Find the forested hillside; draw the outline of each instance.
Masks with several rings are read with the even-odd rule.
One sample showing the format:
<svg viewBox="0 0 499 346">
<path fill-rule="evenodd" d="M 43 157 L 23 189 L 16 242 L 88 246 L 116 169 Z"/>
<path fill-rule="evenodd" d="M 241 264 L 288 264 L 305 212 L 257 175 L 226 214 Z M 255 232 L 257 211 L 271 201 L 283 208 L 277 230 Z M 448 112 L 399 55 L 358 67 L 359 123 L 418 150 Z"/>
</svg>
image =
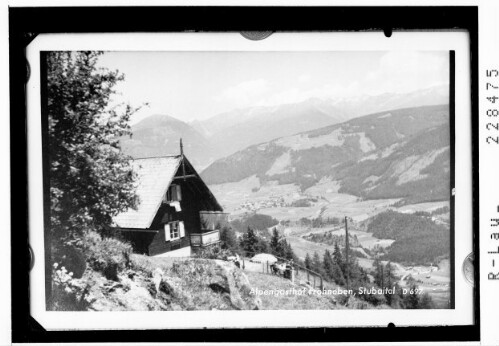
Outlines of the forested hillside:
<svg viewBox="0 0 499 346">
<path fill-rule="evenodd" d="M 228 157 L 214 162 L 201 173 L 207 184 L 218 184 L 239 181 L 256 174 L 262 184 L 269 181 L 276 181 L 280 184 L 296 183 L 304 190 L 320 181 L 324 176 L 340 182 L 340 192 L 356 195 L 366 199 L 401 198 L 410 203 L 439 200 L 444 200 L 449 197 L 450 145 L 448 109 L 447 105 L 402 109 L 360 117 L 344 123 L 273 140 L 262 144 L 251 146 Z"/>
<path fill-rule="evenodd" d="M 432 221 L 431 217 L 400 213 L 393 211 L 387 211 L 377 215 L 370 220 L 367 227 L 367 232 L 371 232 L 374 237 L 385 239 L 395 239 L 395 242 L 387 249 L 387 253 L 383 259 L 389 260 L 395 262 L 410 264 L 428 264 L 435 263 L 441 258 L 449 256 L 450 250 L 450 233 L 449 228 L 443 225 L 439 225 Z"/>
</svg>

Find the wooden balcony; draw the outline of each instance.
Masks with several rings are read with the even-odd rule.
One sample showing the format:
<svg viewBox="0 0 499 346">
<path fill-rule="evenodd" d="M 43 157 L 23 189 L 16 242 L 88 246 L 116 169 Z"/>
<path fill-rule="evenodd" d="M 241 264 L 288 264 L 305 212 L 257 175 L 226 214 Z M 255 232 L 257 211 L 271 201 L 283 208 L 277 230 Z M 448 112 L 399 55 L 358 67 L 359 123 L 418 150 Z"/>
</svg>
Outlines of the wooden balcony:
<svg viewBox="0 0 499 346">
<path fill-rule="evenodd" d="M 228 213 L 217 211 L 200 211 L 199 214 L 201 223 L 200 226 L 202 233 L 215 230 L 220 229 L 228 224 Z"/>
<path fill-rule="evenodd" d="M 215 244 L 220 242 L 220 235 L 219 230 L 208 231 L 210 232 L 200 233 L 192 233 L 190 236 L 191 247 L 204 247 Z"/>
</svg>

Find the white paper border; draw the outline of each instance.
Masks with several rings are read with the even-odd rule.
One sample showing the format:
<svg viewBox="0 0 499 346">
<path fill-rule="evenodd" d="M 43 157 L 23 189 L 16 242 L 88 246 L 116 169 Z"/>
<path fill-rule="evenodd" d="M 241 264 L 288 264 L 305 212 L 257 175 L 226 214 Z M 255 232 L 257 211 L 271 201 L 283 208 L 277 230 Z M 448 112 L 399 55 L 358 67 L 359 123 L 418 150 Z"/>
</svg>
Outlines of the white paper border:
<svg viewBox="0 0 499 346">
<path fill-rule="evenodd" d="M 496 274 L 499 270 L 499 255 L 492 256 L 486 252 L 496 250 L 499 242 L 490 238 L 491 234 L 499 230 L 491 227 L 491 218 L 499 218 L 499 207 L 499 146 L 485 144 L 487 136 L 494 136 L 498 133 L 487 130 L 487 122 L 498 122 L 487 116 L 486 111 L 492 108 L 498 109 L 499 105 L 495 107 L 486 98 L 494 95 L 499 96 L 499 91 L 492 93 L 486 89 L 486 83 L 490 82 L 497 85 L 499 78 L 486 78 L 486 69 L 499 69 L 499 29 L 497 25 L 499 18 L 499 1 L 489 1 L 485 7 L 483 1 L 479 7 L 479 64 L 477 86 L 479 93 L 479 112 L 478 116 L 479 128 L 479 144 L 480 218 L 480 298 L 481 302 L 480 313 L 481 341 L 483 345 L 495 345 L 499 344 L 498 314 L 499 310 L 499 281 L 488 281 L 488 275 L 492 270 Z M 491 262 L 493 258 L 497 264 L 493 269 Z"/>
<path fill-rule="evenodd" d="M 471 119 L 469 42 L 468 33 L 464 32 L 394 32 L 391 38 L 387 38 L 380 32 L 356 33 L 277 33 L 262 41 L 250 41 L 235 33 L 123 34 L 61 34 L 41 35 L 34 40 L 27 49 L 27 57 L 33 71 L 27 87 L 28 101 L 28 154 L 29 212 L 30 242 L 38 261 L 30 274 L 31 290 L 31 315 L 48 330 L 73 330 L 201 328 L 288 327 L 385 326 L 391 322 L 398 326 L 467 325 L 473 324 L 473 309 L 472 288 L 464 279 L 461 268 L 464 259 L 472 250 L 471 149 Z M 455 276 L 456 308 L 447 310 L 360 310 L 248 311 L 117 312 L 61 312 L 45 311 L 43 219 L 43 203 L 40 88 L 39 52 L 46 50 L 81 50 L 188 51 L 364 51 L 407 50 L 430 51 L 456 50 L 456 82 L 455 113 L 456 155 L 455 161 L 456 183 L 455 212 Z"/>
</svg>

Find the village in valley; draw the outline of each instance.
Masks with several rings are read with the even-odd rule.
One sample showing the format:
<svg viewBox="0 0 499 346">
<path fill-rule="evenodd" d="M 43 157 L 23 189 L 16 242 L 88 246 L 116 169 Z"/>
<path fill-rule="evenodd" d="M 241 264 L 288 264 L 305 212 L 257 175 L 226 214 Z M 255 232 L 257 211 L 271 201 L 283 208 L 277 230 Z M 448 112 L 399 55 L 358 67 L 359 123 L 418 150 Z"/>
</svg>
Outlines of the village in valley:
<svg viewBox="0 0 499 346">
<path fill-rule="evenodd" d="M 71 116 L 88 107 L 111 103 L 111 89 L 98 89 L 87 73 L 108 73 L 111 87 L 122 80 L 117 75 L 95 67 L 116 67 L 137 82 L 134 61 L 149 53 L 47 53 L 48 64 L 50 163 L 51 229 L 45 230 L 53 248 L 47 271 L 53 278 L 47 285 L 47 309 L 103 311 L 128 310 L 184 310 L 445 309 L 452 308 L 451 259 L 450 142 L 447 74 L 428 83 L 402 91 L 390 87 L 382 94 L 358 97 L 333 95 L 325 81 L 317 82 L 328 93 L 304 98 L 253 105 L 262 95 L 259 89 L 270 90 L 264 79 L 248 81 L 252 73 L 213 75 L 213 91 L 182 82 L 178 88 L 197 96 L 201 106 L 179 101 L 167 115 L 138 108 L 120 117 L 113 111 L 105 115 L 86 112 L 88 127 L 77 126 L 82 119 Z M 184 54 L 158 53 L 149 57 L 183 68 L 162 67 L 179 81 L 187 73 Z M 321 75 L 303 57 L 289 53 L 289 58 L 310 71 L 292 82 L 302 86 Z M 256 68 L 266 57 L 225 52 L 224 59 Z M 210 72 L 211 52 L 188 57 L 191 68 Z M 75 100 L 54 90 L 82 87 L 103 93 L 82 93 L 90 100 Z M 446 55 L 413 53 L 420 59 L 446 66 Z M 370 53 L 366 61 L 377 60 L 381 67 L 392 52 Z M 267 70 L 268 78 L 284 87 L 288 78 Z M 264 296 L 253 292 L 293 292 L 291 296 Z M 209 117 L 193 116 L 202 110 L 202 106 L 214 113 Z M 340 78 L 335 69 L 327 64 L 328 74 Z M 342 54 L 327 56 L 345 64 Z M 60 76 L 83 73 L 71 80 Z M 152 73 L 148 66 L 142 66 L 142 73 Z M 360 60 L 361 53 L 348 53 Z"/>
</svg>

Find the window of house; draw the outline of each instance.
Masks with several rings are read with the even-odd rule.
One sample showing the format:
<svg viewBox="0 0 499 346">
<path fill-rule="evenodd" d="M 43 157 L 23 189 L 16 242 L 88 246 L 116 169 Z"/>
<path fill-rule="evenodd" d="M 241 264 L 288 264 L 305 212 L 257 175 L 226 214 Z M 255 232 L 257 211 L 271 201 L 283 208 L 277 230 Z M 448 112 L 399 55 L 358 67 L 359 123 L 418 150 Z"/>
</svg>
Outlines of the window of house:
<svg viewBox="0 0 499 346">
<path fill-rule="evenodd" d="M 170 239 L 176 239 L 180 238 L 179 229 L 179 223 L 177 222 L 172 222 L 170 225 Z"/>
<path fill-rule="evenodd" d="M 181 199 L 181 190 L 180 185 L 178 185 L 172 184 L 168 189 L 165 197 L 165 201 L 167 202 L 180 201 Z"/>
<path fill-rule="evenodd" d="M 175 240 L 181 238 L 185 236 L 185 232 L 184 223 L 183 221 L 174 221 L 165 224 L 165 241 Z"/>
</svg>

